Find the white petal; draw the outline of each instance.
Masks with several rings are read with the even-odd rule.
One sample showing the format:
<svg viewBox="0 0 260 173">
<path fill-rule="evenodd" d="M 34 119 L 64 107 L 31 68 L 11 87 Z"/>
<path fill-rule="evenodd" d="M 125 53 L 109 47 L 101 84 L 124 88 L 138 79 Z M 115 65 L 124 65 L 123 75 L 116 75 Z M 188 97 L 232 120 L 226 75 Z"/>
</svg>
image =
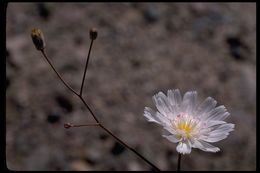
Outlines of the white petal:
<svg viewBox="0 0 260 173">
<path fill-rule="evenodd" d="M 205 137 L 199 139 L 201 139 L 207 142 L 212 142 L 210 143 L 214 142 L 217 142 L 224 139 L 229 135 L 227 134 L 220 134 L 218 135 L 212 135 Z"/>
<path fill-rule="evenodd" d="M 179 142 L 179 143 L 176 148 L 177 152 L 181 153 L 182 154 L 190 154 L 191 152 L 191 145 L 189 141 L 185 142 Z"/>
<path fill-rule="evenodd" d="M 215 107 L 217 103 L 213 98 L 209 97 L 205 99 L 198 107 L 197 111 L 197 115 L 202 117 L 202 118 L 206 117 L 204 116 Z"/>
<path fill-rule="evenodd" d="M 219 125 L 226 124 L 226 122 L 224 121 L 210 121 L 204 124 L 206 125 L 204 127 L 200 129 L 200 134 L 203 135 L 208 136 L 211 131 L 212 133 L 212 131 L 217 129 L 221 126 Z"/>
<path fill-rule="evenodd" d="M 157 108 L 161 114 L 165 116 L 170 118 L 171 116 L 172 118 L 172 114 L 170 106 L 171 106 L 166 96 L 161 92 L 159 92 L 159 93 L 153 96 L 153 100 Z"/>
<path fill-rule="evenodd" d="M 227 124 L 223 124 L 217 127 L 217 128 L 210 132 L 211 133 L 227 133 L 234 130 L 234 126 L 236 125 L 229 123 L 225 123 Z"/>
<path fill-rule="evenodd" d="M 174 143 L 176 143 L 180 141 L 181 140 L 177 138 L 179 137 L 175 135 L 161 135 L 166 138 L 170 141 Z"/>
<path fill-rule="evenodd" d="M 201 135 L 199 139 L 203 140 L 207 142 L 217 142 L 226 138 L 229 134 L 229 132 L 224 132 L 224 133 L 221 131 L 211 131 L 213 132 L 206 133 L 203 135 Z"/>
<path fill-rule="evenodd" d="M 214 116 L 211 116 L 207 119 L 210 120 L 223 120 L 227 118 L 230 114 L 229 112 L 225 112 L 225 113 Z"/>
<path fill-rule="evenodd" d="M 193 147 L 196 148 L 200 149 L 207 152 L 217 152 L 221 150 L 219 148 L 212 145 L 208 143 L 203 141 L 204 140 L 195 140 L 193 144 Z"/>
<path fill-rule="evenodd" d="M 179 89 L 174 89 L 176 90 L 168 90 L 167 94 L 169 101 L 171 105 L 175 105 L 180 106 L 182 101 L 181 93 L 180 93 Z"/>
<path fill-rule="evenodd" d="M 213 120 L 215 121 L 210 121 L 206 123 L 206 127 L 208 128 L 216 125 L 224 124 L 227 122 L 223 121 Z"/>
<path fill-rule="evenodd" d="M 153 122 L 164 125 L 167 124 L 169 124 L 169 120 L 165 117 L 163 116 L 159 113 L 154 111 L 150 108 L 149 107 L 145 107 L 144 111 L 144 115 L 147 119 L 148 121 Z"/>
<path fill-rule="evenodd" d="M 219 106 L 209 112 L 207 116 L 207 120 L 223 120 L 229 116 L 231 114 L 227 112 L 225 106 L 221 105 L 223 106 Z"/>
<path fill-rule="evenodd" d="M 188 114 L 192 114 L 192 113 L 194 110 L 196 105 L 197 97 L 197 92 L 195 91 L 188 91 L 190 92 L 186 92 L 183 99 L 182 106 L 181 104 L 182 110 L 183 112 L 187 112 Z"/>
<path fill-rule="evenodd" d="M 175 130 L 172 128 L 168 126 L 164 126 L 164 130 L 171 134 L 177 134 L 176 130 Z"/>
</svg>

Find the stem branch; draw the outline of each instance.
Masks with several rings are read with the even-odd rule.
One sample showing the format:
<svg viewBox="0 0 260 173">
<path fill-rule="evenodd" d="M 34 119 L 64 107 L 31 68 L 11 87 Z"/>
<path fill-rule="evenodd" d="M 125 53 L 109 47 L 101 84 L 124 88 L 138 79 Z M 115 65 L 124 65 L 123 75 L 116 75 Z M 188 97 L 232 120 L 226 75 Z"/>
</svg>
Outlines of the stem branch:
<svg viewBox="0 0 260 173">
<path fill-rule="evenodd" d="M 79 125 L 65 124 L 65 128 L 73 127 L 92 126 L 98 126 L 100 127 L 125 147 L 127 148 L 134 153 L 144 161 L 151 166 L 154 170 L 159 171 L 161 170 L 158 168 L 143 156 L 140 154 L 134 149 L 129 146 L 124 142 L 116 136 L 113 133 L 100 123 L 93 111 L 90 108 L 82 96 L 84 82 L 88 64 L 89 58 L 90 53 L 93 42 L 93 40 L 92 39 L 91 43 L 85 68 L 81 86 L 80 94 L 79 94 L 73 89 L 63 80 L 61 76 L 57 71 L 47 56 L 44 50 L 41 50 L 42 53 L 45 58 L 54 71 L 65 86 L 72 92 L 80 98 L 80 99 L 89 111 L 94 119 L 95 119 L 96 123 L 94 124 Z"/>
<path fill-rule="evenodd" d="M 88 53 L 87 60 L 85 66 L 83 77 L 80 91 L 80 96 L 82 96 L 83 89 L 85 78 L 85 77 L 87 70 L 90 57 L 90 53 L 92 48 L 93 42 L 95 40 L 91 39 L 91 42 L 90 47 Z"/>
<path fill-rule="evenodd" d="M 48 57 L 47 56 L 44 50 L 41 50 L 42 53 L 45 58 L 49 64 L 52 68 L 59 78 L 67 88 L 71 91 L 76 95 L 78 96 L 79 94 L 73 89 L 63 80 L 61 76 L 52 64 Z"/>
</svg>

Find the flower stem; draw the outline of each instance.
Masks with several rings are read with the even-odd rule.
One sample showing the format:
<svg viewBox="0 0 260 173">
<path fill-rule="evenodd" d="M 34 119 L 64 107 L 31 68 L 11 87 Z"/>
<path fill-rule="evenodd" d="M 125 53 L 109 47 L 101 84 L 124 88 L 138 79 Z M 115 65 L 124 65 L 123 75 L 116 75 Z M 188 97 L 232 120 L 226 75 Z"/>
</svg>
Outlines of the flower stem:
<svg viewBox="0 0 260 173">
<path fill-rule="evenodd" d="M 83 89 L 85 78 L 86 72 L 87 70 L 90 57 L 90 53 L 92 48 L 93 42 L 95 40 L 91 39 L 91 42 L 90 47 L 88 53 L 87 59 L 84 71 L 84 73 L 81 86 L 80 92 L 80 96 L 82 96 Z"/>
<path fill-rule="evenodd" d="M 89 126 L 87 127 L 94 126 L 99 126 L 99 123 L 89 124 L 84 124 L 76 125 L 69 123 L 65 123 L 64 126 L 66 128 L 76 127 Z"/>
<path fill-rule="evenodd" d="M 44 50 L 41 50 L 42 53 L 45 58 L 49 64 L 52 68 L 59 78 L 67 88 L 71 91 L 76 95 L 79 96 L 79 94 L 73 89 L 63 80 L 61 76 L 52 64 L 48 57 L 47 56 Z"/>
<path fill-rule="evenodd" d="M 178 156 L 178 160 L 177 171 L 180 171 L 181 165 L 181 154 L 179 152 Z"/>
<path fill-rule="evenodd" d="M 124 146 L 134 153 L 144 161 L 148 164 L 156 171 L 160 171 L 160 169 L 153 164 L 143 156 L 134 149 L 129 146 L 124 142 L 116 136 L 109 130 L 100 122 L 99 121 L 94 113 L 86 102 L 82 96 L 82 94 L 85 76 L 89 58 L 89 55 L 88 57 L 85 68 L 84 75 L 82 81 L 80 95 L 65 82 L 52 64 L 45 52 L 44 49 L 40 51 L 42 52 L 42 53 L 45 58 L 54 71 L 65 86 L 72 92 L 80 98 L 80 99 L 89 111 L 96 122 L 96 124 L 80 125 L 75 125 L 69 124 L 69 123 L 64 125 L 65 128 L 75 127 L 90 126 L 98 126 L 108 133 L 111 136 L 119 142 Z M 93 42 L 93 40 L 92 39 L 91 46 Z M 90 45 L 90 49 L 91 51 L 91 47 Z M 89 53 L 90 55 L 90 52 Z"/>
<path fill-rule="evenodd" d="M 134 149 L 129 146 L 124 142 L 113 134 L 111 131 L 106 128 L 101 124 L 99 124 L 100 127 L 113 137 L 124 146 L 134 153 L 147 163 L 151 166 L 152 166 L 152 168 L 156 171 L 160 171 L 160 169 L 158 168 L 143 156 L 140 154 Z"/>
</svg>

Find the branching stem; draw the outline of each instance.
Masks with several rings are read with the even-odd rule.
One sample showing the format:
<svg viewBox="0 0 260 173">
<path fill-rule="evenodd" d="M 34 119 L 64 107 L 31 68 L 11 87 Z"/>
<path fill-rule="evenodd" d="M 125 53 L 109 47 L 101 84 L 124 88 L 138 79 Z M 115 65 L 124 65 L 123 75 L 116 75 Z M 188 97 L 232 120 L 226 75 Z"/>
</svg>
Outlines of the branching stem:
<svg viewBox="0 0 260 173">
<path fill-rule="evenodd" d="M 82 96 L 83 89 L 85 78 L 86 73 L 90 56 L 91 48 L 92 48 L 93 40 L 91 40 L 91 44 L 89 50 L 87 60 L 85 66 L 84 73 L 81 86 L 80 93 L 78 93 L 65 82 L 61 76 L 52 64 L 50 60 L 46 54 L 44 50 L 41 50 L 42 53 L 45 58 L 56 74 L 65 86 L 73 93 L 78 96 L 83 103 L 91 114 L 94 119 L 95 119 L 96 123 L 92 124 L 79 125 L 75 125 L 69 124 L 70 123 L 64 125 L 65 128 L 75 127 L 90 126 L 97 126 L 101 128 L 107 133 L 115 139 L 122 145 L 127 148 L 131 151 L 148 164 L 156 171 L 160 171 L 160 169 L 153 164 L 143 156 L 134 149 L 128 145 L 120 139 L 113 133 L 109 130 L 99 121 L 94 113 L 86 102 Z"/>
</svg>

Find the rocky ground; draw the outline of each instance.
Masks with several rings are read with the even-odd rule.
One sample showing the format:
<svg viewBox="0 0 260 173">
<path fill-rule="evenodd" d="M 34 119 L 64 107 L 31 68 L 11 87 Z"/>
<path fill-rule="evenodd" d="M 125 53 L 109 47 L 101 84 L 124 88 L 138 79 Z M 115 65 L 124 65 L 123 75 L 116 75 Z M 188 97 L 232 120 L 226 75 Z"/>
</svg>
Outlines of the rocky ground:
<svg viewBox="0 0 260 173">
<path fill-rule="evenodd" d="M 30 36 L 31 29 L 35 27 L 43 30 L 46 41 L 46 51 L 54 65 L 68 83 L 76 90 L 80 89 L 84 65 L 90 42 L 89 29 L 96 26 L 98 33 L 98 38 L 94 43 L 84 89 L 84 97 L 102 123 L 124 141 L 141 153 L 162 170 L 176 170 L 177 158 L 176 145 L 161 136 L 162 127 L 147 122 L 143 115 L 144 106 L 155 108 L 151 97 L 159 91 L 165 92 L 169 89 L 179 88 L 182 93 L 191 90 L 196 90 L 201 100 L 209 96 L 215 98 L 219 105 L 224 104 L 232 115 L 226 120 L 237 125 L 228 138 L 215 144 L 222 150 L 215 154 L 194 149 L 191 154 L 183 157 L 182 170 L 256 170 L 256 3 L 110 3 L 9 3 L 7 11 L 6 40 L 7 46 L 6 59 L 6 156 L 8 169 L 14 170 L 152 170 L 149 166 L 130 151 L 122 147 L 101 129 L 95 127 L 64 129 L 62 123 L 69 122 L 77 124 L 95 122 L 90 114 L 78 98 L 63 86 L 40 53 L 33 45 Z"/>
</svg>

